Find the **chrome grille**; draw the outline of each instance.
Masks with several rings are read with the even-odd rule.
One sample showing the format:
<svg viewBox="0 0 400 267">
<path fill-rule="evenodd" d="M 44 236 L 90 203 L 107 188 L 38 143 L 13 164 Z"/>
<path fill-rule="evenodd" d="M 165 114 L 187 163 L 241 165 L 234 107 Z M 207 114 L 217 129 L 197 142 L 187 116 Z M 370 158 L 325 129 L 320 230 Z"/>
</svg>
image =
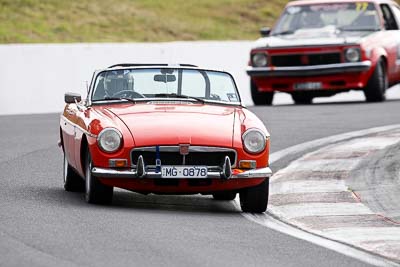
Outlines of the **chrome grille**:
<svg viewBox="0 0 400 267">
<path fill-rule="evenodd" d="M 341 57 L 340 53 L 322 53 L 318 54 L 308 54 L 286 55 L 277 55 L 271 56 L 271 65 L 278 67 L 301 66 L 314 65 L 335 64 L 341 62 Z"/>
<path fill-rule="evenodd" d="M 225 157 L 228 156 L 232 162 L 232 166 L 235 166 L 236 162 L 236 151 L 233 149 L 217 147 L 195 146 L 189 146 L 189 154 L 185 156 L 181 155 L 179 151 L 179 146 L 159 146 L 159 155 L 162 165 L 184 165 L 203 165 L 215 167 L 223 165 Z M 142 155 L 146 166 L 156 166 L 156 146 L 150 147 L 144 147 L 136 148 L 132 149 L 131 154 L 131 162 L 134 167 L 137 163 L 138 157 Z"/>
</svg>

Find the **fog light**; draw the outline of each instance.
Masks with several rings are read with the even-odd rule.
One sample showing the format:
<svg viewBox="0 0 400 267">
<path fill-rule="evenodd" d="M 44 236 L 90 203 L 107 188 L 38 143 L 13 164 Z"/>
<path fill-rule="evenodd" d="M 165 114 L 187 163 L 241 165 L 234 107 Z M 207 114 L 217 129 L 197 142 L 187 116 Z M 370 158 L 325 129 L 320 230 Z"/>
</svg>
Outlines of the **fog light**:
<svg viewBox="0 0 400 267">
<path fill-rule="evenodd" d="M 256 161 L 254 160 L 243 160 L 239 161 L 239 168 L 244 169 L 255 169 L 256 167 Z"/>
<path fill-rule="evenodd" d="M 112 167 L 127 167 L 127 160 L 125 159 L 110 159 L 109 162 L 109 166 Z"/>
</svg>

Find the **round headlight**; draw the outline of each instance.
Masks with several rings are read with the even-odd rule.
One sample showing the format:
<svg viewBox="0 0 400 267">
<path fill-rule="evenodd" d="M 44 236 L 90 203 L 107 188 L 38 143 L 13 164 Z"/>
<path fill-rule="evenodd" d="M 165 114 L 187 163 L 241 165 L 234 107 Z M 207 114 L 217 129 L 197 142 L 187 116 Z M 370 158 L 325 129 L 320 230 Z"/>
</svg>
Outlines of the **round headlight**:
<svg viewBox="0 0 400 267">
<path fill-rule="evenodd" d="M 267 66 L 268 61 L 267 59 L 267 55 L 264 53 L 257 53 L 252 56 L 252 60 L 253 66 L 258 67 L 263 67 Z"/>
<path fill-rule="evenodd" d="M 110 153 L 117 151 L 120 148 L 122 140 L 122 134 L 117 130 L 113 128 L 105 128 L 99 134 L 97 139 L 99 147 L 105 152 Z"/>
<path fill-rule="evenodd" d="M 242 136 L 244 148 L 247 152 L 254 154 L 262 152 L 265 148 L 266 144 L 266 139 L 265 132 L 264 134 L 261 130 L 255 129 L 249 129 Z"/>
<path fill-rule="evenodd" d="M 356 62 L 360 61 L 361 57 L 360 49 L 356 48 L 348 48 L 345 52 L 345 57 L 346 61 L 351 62 Z"/>
</svg>

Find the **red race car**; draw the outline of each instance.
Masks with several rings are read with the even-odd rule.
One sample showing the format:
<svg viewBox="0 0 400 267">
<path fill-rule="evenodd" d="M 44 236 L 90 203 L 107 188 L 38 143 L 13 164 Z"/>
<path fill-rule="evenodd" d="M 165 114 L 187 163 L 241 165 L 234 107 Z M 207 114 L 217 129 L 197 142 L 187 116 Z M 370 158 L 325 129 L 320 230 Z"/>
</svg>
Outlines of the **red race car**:
<svg viewBox="0 0 400 267">
<path fill-rule="evenodd" d="M 215 200 L 233 200 L 239 192 L 242 211 L 248 212 L 265 212 L 268 202 L 269 178 L 272 172 L 268 166 L 269 150 L 269 133 L 261 121 L 251 112 L 243 106 L 233 77 L 226 72 L 203 69 L 190 65 L 119 64 L 94 73 L 86 101 L 82 101 L 80 95 L 69 93 L 65 94 L 66 105 L 60 120 L 60 144 L 64 153 L 64 188 L 68 191 L 86 191 L 86 202 L 104 204 L 112 202 L 113 186 L 145 194 L 212 194 Z"/>
<path fill-rule="evenodd" d="M 272 104 L 274 92 L 278 91 L 290 93 L 295 103 L 309 104 L 314 97 L 329 96 L 353 89 L 363 91 L 368 102 L 385 101 L 385 92 L 388 87 L 400 81 L 400 9 L 397 3 L 389 0 L 354 1 L 342 0 L 333 1 L 321 0 L 291 1 L 286 7 L 273 29 L 265 28 L 261 29 L 262 38 L 257 41 L 255 48 L 251 50 L 251 58 L 247 72 L 251 78 L 251 91 L 253 100 L 256 105 Z"/>
</svg>

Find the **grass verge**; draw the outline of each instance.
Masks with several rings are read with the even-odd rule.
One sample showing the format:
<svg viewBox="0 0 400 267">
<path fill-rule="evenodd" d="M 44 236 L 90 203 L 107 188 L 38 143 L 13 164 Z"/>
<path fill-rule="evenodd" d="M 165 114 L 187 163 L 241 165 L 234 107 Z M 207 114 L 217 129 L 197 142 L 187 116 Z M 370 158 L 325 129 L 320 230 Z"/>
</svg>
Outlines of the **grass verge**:
<svg viewBox="0 0 400 267">
<path fill-rule="evenodd" d="M 189 40 L 230 40 L 253 39 L 258 38 L 258 31 L 261 26 L 271 26 L 287 2 L 286 0 L 204 0 L 198 1 L 178 0 L 160 1 L 152 0 L 73 0 L 69 1 L 51 0 L 0 0 L 0 43 L 85 42 L 121 42 Z"/>
</svg>

